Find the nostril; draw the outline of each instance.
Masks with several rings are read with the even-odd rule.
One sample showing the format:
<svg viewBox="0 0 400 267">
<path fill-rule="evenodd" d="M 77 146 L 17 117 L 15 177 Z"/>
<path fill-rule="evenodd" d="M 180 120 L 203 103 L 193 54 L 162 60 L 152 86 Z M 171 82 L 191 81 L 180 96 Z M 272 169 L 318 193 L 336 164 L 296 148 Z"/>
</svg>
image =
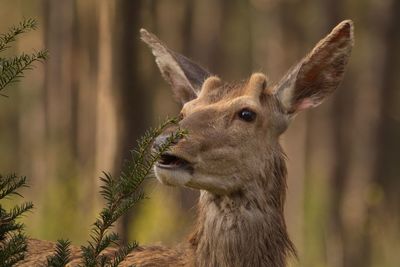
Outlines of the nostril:
<svg viewBox="0 0 400 267">
<path fill-rule="evenodd" d="M 160 150 L 160 149 L 162 142 L 159 137 L 157 137 L 153 144 L 152 148 L 155 150 L 158 150 L 156 151 Z"/>
<path fill-rule="evenodd" d="M 167 143 L 169 138 L 172 135 L 159 135 L 155 140 L 153 145 L 153 149 L 158 150 L 159 150 Z M 170 144 L 172 145 L 176 145 L 179 141 L 180 140 L 172 140 L 174 141 Z"/>
</svg>

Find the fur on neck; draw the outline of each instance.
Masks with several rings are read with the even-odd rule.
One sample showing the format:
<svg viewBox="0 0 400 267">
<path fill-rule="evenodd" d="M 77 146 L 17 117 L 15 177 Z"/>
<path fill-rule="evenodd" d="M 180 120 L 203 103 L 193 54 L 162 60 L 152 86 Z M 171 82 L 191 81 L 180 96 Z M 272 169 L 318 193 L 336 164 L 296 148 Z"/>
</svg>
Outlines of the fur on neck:
<svg viewBox="0 0 400 267">
<path fill-rule="evenodd" d="M 283 154 L 279 153 L 270 160 L 266 171 L 260 171 L 258 177 L 254 177 L 247 187 L 230 195 L 216 195 L 202 190 L 199 202 L 199 214 L 197 226 L 189 241 L 194 252 L 194 266 L 200 267 L 211 266 L 250 266 L 281 267 L 286 266 L 286 259 L 289 254 L 296 255 L 295 249 L 288 236 L 283 214 L 283 208 L 285 200 L 286 184 L 286 167 Z"/>
</svg>

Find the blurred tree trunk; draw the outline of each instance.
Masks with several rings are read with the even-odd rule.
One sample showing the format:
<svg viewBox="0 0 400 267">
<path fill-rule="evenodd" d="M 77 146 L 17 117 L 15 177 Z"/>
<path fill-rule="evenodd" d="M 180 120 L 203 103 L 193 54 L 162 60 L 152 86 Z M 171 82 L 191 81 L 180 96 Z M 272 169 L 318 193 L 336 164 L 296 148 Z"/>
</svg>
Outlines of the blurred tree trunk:
<svg viewBox="0 0 400 267">
<path fill-rule="evenodd" d="M 115 89 L 114 91 L 113 67 L 112 65 L 114 56 L 113 41 L 113 34 L 115 15 L 115 3 L 107 0 L 101 0 L 99 4 L 98 33 L 98 64 L 97 83 L 98 91 L 96 107 L 97 119 L 96 123 L 97 127 L 96 142 L 94 177 L 95 188 L 98 189 L 100 185 L 100 180 L 97 176 L 103 171 L 115 173 L 115 158 L 117 157 L 118 129 L 118 121 L 116 100 L 117 94 Z M 99 197 L 97 189 L 95 199 L 97 200 Z"/>
<path fill-rule="evenodd" d="M 89 220 L 93 219 L 91 215 L 96 203 L 97 190 L 96 183 L 98 173 L 94 175 L 96 146 L 96 142 L 97 118 L 98 114 L 96 109 L 97 97 L 97 64 L 98 58 L 97 45 L 97 1 L 91 1 L 80 2 L 74 1 L 64 1 L 60 2 L 44 1 L 44 7 L 46 19 L 45 30 L 46 47 L 51 55 L 47 63 L 45 88 L 46 100 L 46 135 L 49 142 L 47 159 L 48 167 L 47 177 L 53 178 L 48 188 L 49 192 L 45 196 L 45 209 L 54 212 L 46 218 L 56 218 L 66 224 L 53 224 L 48 228 L 44 227 L 46 237 L 52 239 L 59 238 L 59 232 L 68 225 L 71 239 L 80 242 L 87 238 L 83 234 L 86 230 L 71 222 L 78 220 L 89 224 Z M 58 197 L 57 202 L 51 199 Z M 46 219 L 46 223 L 54 220 Z M 76 215 L 71 216 L 74 211 Z"/>
<path fill-rule="evenodd" d="M 58 143 L 66 142 L 73 134 L 72 120 L 73 94 L 71 89 L 72 85 L 71 68 L 73 56 L 72 50 L 74 34 L 72 30 L 74 17 L 74 9 L 70 2 L 65 2 L 56 3 L 48 0 L 44 2 L 45 16 L 45 44 L 47 49 L 53 52 L 47 63 L 45 87 L 46 107 L 46 131 L 48 139 L 51 143 Z M 49 167 L 57 165 L 53 162 L 57 157 L 50 156 Z"/>
<path fill-rule="evenodd" d="M 116 20 L 114 29 L 115 33 L 115 50 L 114 73 L 116 80 L 115 86 L 119 89 L 119 97 L 118 101 L 121 129 L 121 134 L 118 153 L 123 156 L 118 159 L 117 166 L 122 166 L 124 159 L 130 157 L 130 150 L 136 146 L 136 141 L 151 124 L 152 113 L 151 112 L 152 108 L 149 99 L 149 88 L 145 88 L 140 73 L 139 48 L 139 35 L 142 1 L 121 0 L 116 3 L 116 13 L 119 14 Z M 120 232 L 123 240 L 126 241 L 128 237 L 129 223 L 132 219 L 132 212 L 122 219 Z"/>
<path fill-rule="evenodd" d="M 77 90 L 76 99 L 76 114 L 74 117 L 74 124 L 76 129 L 74 141 L 75 153 L 74 157 L 76 160 L 77 170 L 81 178 L 79 183 L 84 192 L 81 196 L 80 201 L 83 210 L 94 211 L 96 204 L 96 198 L 100 189 L 96 187 L 99 173 L 94 173 L 95 166 L 96 144 L 96 138 L 92 138 L 97 135 L 97 117 L 101 117 L 102 113 L 97 111 L 96 106 L 98 95 L 97 75 L 98 71 L 98 32 L 98 1 L 94 0 L 89 0 L 85 1 L 76 1 L 77 16 L 73 31 L 76 36 L 74 39 L 75 46 L 74 51 L 75 56 L 71 66 L 72 70 L 74 86 Z"/>
<path fill-rule="evenodd" d="M 399 50 L 400 42 L 400 33 L 399 29 L 400 21 L 400 1 L 396 0 L 382 1 L 380 8 L 375 14 L 380 17 L 374 17 L 375 25 L 371 25 L 373 28 L 378 39 L 377 64 L 377 89 L 380 93 L 379 100 L 379 119 L 376 131 L 376 147 L 375 168 L 369 196 L 369 205 L 367 221 L 367 235 L 364 241 L 365 247 L 365 254 L 370 255 L 374 252 L 379 251 L 379 255 L 384 256 L 381 260 L 386 262 L 393 261 L 396 257 L 391 258 L 396 251 L 393 246 L 388 244 L 386 249 L 392 252 L 385 257 L 384 249 L 378 247 L 377 242 L 379 241 L 384 244 L 391 241 L 396 242 L 400 233 L 399 229 L 400 221 L 400 196 L 399 191 L 400 185 L 399 172 L 400 168 L 398 151 L 400 151 L 400 111 L 399 107 L 400 99 L 399 91 L 400 85 L 398 75 L 400 67 L 400 54 Z"/>
<path fill-rule="evenodd" d="M 57 2 L 46 0 L 44 4 L 45 24 L 45 47 L 52 53 L 46 64 L 45 97 L 45 112 L 46 138 L 48 142 L 47 157 L 47 170 L 46 177 L 52 178 L 46 187 L 47 191 L 43 193 L 44 204 L 42 208 L 42 237 L 51 239 L 67 225 L 74 225 L 74 219 L 68 218 L 70 209 L 78 210 L 77 193 L 72 177 L 76 177 L 76 167 L 73 159 L 77 152 L 75 143 L 77 130 L 76 125 L 77 95 L 76 73 L 74 69 L 80 65 L 76 63 L 77 54 L 76 50 L 76 40 L 77 34 L 74 30 L 77 17 L 75 1 L 65 1 Z M 61 205 L 67 201 L 69 205 Z M 55 224 L 55 221 L 63 222 Z M 65 199 L 68 194 L 69 200 Z"/>
<path fill-rule="evenodd" d="M 400 187 L 399 170 L 400 168 L 398 151 L 400 151 L 400 143 L 399 139 L 400 133 L 400 122 L 399 124 L 400 112 L 398 108 L 400 99 L 399 96 L 399 84 L 398 79 L 399 61 L 394 60 L 400 58 L 399 46 L 400 42 L 400 33 L 399 29 L 400 21 L 400 1 L 394 0 L 389 0 L 386 16 L 378 29 L 382 42 L 382 66 L 379 79 L 381 96 L 380 113 L 380 121 L 377 130 L 377 145 L 376 168 L 374 178 L 374 182 L 383 190 L 384 198 L 383 205 L 388 208 L 389 213 L 393 215 L 399 215 L 400 207 L 400 194 L 397 192 Z"/>
<path fill-rule="evenodd" d="M 6 113 L 4 118 L 0 118 L 0 124 L 11 125 L 18 124 L 17 134 L 11 132 L 3 129 L 10 128 L 9 126 L 4 128 L 0 125 L 1 132 L 11 135 L 19 141 L 13 149 L 18 150 L 18 153 L 8 153 L 5 159 L 0 158 L 0 165 L 5 162 L 12 161 L 16 166 L 10 170 L 16 171 L 18 166 L 17 174 L 27 176 L 30 187 L 25 190 L 22 194 L 26 199 L 31 199 L 35 201 L 42 193 L 47 181 L 46 172 L 46 148 L 45 127 L 44 90 L 44 65 L 38 65 L 31 74 L 27 73 L 20 83 L 12 85 L 20 88 L 18 99 L 14 99 L 13 95 L 5 102 L 15 103 L 11 105 L 19 108 L 18 112 Z M 29 52 L 33 47 L 43 47 L 43 29 L 39 29 L 38 33 L 24 35 L 21 42 L 17 41 L 10 49 L 17 48 L 15 52 Z M 30 14 L 28 16 L 18 4 L 14 7 L 18 10 L 13 10 L 12 6 L 8 5 L 3 12 L 12 14 L 12 24 L 20 21 L 22 17 L 36 17 L 34 7 L 38 4 L 31 2 L 26 4 Z M 29 225 L 26 226 L 29 235 L 36 229 L 40 227 L 41 216 L 38 212 L 34 212 L 29 215 Z M 0 153 L 8 151 L 7 145 L 15 146 L 15 142 L 9 142 L 0 135 Z M 36 211 L 42 212 L 41 207 L 35 206 Z M 5 99 L 0 99 L 0 107 L 3 104 Z M 6 169 L 0 166 L 0 172 L 4 172 Z M 41 24 L 40 18 L 37 18 L 39 23 Z M 0 17 L 5 18 L 1 13 Z M 4 140 L 6 144 L 1 143 Z"/>
<path fill-rule="evenodd" d="M 224 50 L 224 43 L 228 41 L 224 39 L 226 35 L 225 30 L 230 26 L 227 22 L 227 18 L 233 7 L 225 0 L 216 1 L 208 0 L 197 0 L 192 8 L 197 11 L 191 19 L 193 24 L 190 37 L 192 40 L 190 44 L 191 48 L 187 49 L 188 55 L 196 60 L 212 73 L 220 75 L 224 78 L 224 72 L 227 68 L 227 54 Z M 209 14 L 208 16 L 213 19 L 205 20 L 204 18 L 199 12 L 200 10 L 202 14 Z M 189 40 L 185 40 L 184 46 L 185 45 L 189 44 Z M 190 14 L 187 14 L 187 19 L 189 19 Z"/>
</svg>

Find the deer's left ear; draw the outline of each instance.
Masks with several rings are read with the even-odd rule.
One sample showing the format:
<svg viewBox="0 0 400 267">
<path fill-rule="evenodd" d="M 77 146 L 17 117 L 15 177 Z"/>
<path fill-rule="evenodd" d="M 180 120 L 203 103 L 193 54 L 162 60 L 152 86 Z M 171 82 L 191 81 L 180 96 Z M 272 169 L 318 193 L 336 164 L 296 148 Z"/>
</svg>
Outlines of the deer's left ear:
<svg viewBox="0 0 400 267">
<path fill-rule="evenodd" d="M 200 92 L 203 83 L 211 74 L 200 66 L 184 56 L 177 53 L 171 50 L 153 34 L 141 28 L 140 32 L 142 40 L 151 48 L 152 52 L 156 59 L 156 62 L 164 79 L 170 84 L 177 99 L 183 104 L 197 97 Z"/>
<path fill-rule="evenodd" d="M 353 44 L 353 24 L 351 20 L 347 20 L 342 22 L 334 28 L 330 34 L 329 34 L 316 45 L 312 51 L 287 73 L 281 81 L 274 87 L 273 91 L 278 97 L 289 114 L 293 114 L 306 109 L 317 106 L 322 102 L 324 98 L 332 93 L 337 87 L 343 78 L 345 67 L 349 58 Z"/>
</svg>

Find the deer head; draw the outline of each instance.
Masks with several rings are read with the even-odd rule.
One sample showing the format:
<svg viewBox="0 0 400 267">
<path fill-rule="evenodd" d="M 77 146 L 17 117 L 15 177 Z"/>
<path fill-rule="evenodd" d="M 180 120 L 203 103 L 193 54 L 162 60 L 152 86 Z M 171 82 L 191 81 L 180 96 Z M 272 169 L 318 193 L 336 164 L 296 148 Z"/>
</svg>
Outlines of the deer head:
<svg viewBox="0 0 400 267">
<path fill-rule="evenodd" d="M 291 120 L 298 112 L 317 106 L 336 89 L 342 79 L 353 43 L 353 29 L 352 22 L 348 20 L 341 23 L 329 34 L 316 45 L 314 49 L 297 64 L 276 84 L 270 85 L 266 76 L 261 73 L 253 73 L 246 82 L 231 84 L 223 81 L 187 58 L 167 48 L 157 37 L 143 29 L 141 31 L 141 39 L 150 46 L 162 75 L 171 86 L 176 97 L 183 106 L 180 115 L 179 127 L 187 129 L 190 134 L 172 147 L 171 151 L 164 155 L 155 167 L 155 174 L 161 182 L 168 185 L 183 186 L 205 190 L 217 194 L 228 194 L 245 188 L 267 168 L 273 166 L 265 166 L 276 153 L 280 153 L 279 137 L 287 128 Z M 157 139 L 155 146 L 165 141 L 171 129 Z"/>
</svg>

